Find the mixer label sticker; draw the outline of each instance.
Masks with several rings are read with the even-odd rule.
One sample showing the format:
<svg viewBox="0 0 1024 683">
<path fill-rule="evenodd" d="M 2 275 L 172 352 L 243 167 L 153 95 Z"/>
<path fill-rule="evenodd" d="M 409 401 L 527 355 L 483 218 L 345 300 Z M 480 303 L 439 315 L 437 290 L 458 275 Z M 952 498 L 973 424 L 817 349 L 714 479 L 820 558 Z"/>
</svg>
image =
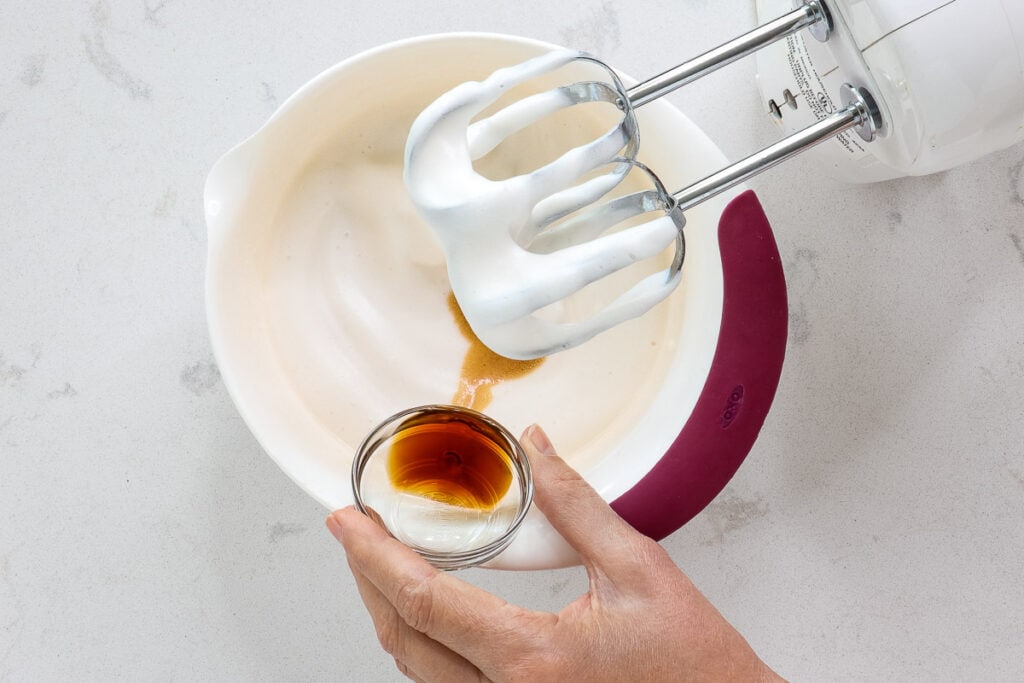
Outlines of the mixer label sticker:
<svg viewBox="0 0 1024 683">
<path fill-rule="evenodd" d="M 786 37 L 787 55 L 788 63 L 803 100 L 818 121 L 825 118 L 837 110 L 837 104 L 830 95 L 829 90 L 814 65 L 803 38 L 799 33 Z M 835 138 L 849 154 L 862 153 L 866 151 L 857 137 L 845 131 Z"/>
</svg>

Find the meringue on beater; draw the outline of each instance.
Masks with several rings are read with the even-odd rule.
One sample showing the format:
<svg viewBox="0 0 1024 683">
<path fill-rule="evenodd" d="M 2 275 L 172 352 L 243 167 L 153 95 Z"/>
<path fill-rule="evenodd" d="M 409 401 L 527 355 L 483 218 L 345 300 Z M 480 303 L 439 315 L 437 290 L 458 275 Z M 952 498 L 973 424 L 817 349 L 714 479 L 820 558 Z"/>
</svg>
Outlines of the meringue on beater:
<svg viewBox="0 0 1024 683">
<path fill-rule="evenodd" d="M 647 171 L 635 158 L 638 146 L 636 118 L 619 78 L 601 63 L 578 51 L 558 50 L 497 71 L 482 81 L 459 84 L 423 110 L 411 127 L 406 146 L 404 180 L 411 199 L 436 234 L 444 250 L 451 287 L 470 326 L 483 343 L 502 356 L 526 361 L 579 345 L 599 333 L 647 311 L 673 291 L 679 282 L 684 248 L 682 236 L 683 218 L 658 180 L 652 176 L 649 189 L 609 199 L 605 198 L 632 170 Z M 588 102 L 605 102 L 620 108 L 622 121 L 598 138 L 571 150 L 532 172 L 501 180 L 491 180 L 475 170 L 474 163 L 512 134 L 561 109 Z M 677 250 L 671 266 L 644 277 L 591 316 L 579 321 L 552 321 L 536 312 L 627 266 L 663 253 L 674 242 Z M 556 70 L 575 61 L 591 62 L 605 71 L 605 81 L 583 81 L 525 97 L 479 121 L 472 120 L 515 85 Z M 648 220 L 611 232 L 626 220 L 650 213 L 657 214 Z"/>
</svg>

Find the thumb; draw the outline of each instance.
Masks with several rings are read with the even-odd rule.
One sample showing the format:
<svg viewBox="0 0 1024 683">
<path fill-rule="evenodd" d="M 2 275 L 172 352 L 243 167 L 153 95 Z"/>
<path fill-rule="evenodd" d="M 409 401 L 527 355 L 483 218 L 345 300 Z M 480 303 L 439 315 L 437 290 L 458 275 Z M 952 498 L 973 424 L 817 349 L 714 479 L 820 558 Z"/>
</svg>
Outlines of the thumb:
<svg viewBox="0 0 1024 683">
<path fill-rule="evenodd" d="M 595 568 L 614 582 L 619 578 L 628 579 L 636 570 L 636 558 L 639 545 L 651 541 L 627 524 L 590 485 L 558 455 L 544 431 L 537 425 L 532 425 L 525 430 L 521 438 L 521 443 L 530 460 L 534 478 L 535 502 L 554 528 L 577 551 L 593 578 Z"/>
</svg>

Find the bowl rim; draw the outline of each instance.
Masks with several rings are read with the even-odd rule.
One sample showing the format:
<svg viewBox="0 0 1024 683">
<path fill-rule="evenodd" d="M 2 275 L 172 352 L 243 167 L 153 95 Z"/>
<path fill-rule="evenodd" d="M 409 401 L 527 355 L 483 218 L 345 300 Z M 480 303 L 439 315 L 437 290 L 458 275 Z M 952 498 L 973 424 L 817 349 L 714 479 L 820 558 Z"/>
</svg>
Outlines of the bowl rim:
<svg viewBox="0 0 1024 683">
<path fill-rule="evenodd" d="M 351 56 L 324 70 L 305 83 L 282 103 L 278 108 L 256 131 L 232 148 L 216 162 L 207 179 L 204 191 L 204 202 L 210 234 L 206 289 L 207 316 L 214 356 L 223 370 L 225 388 L 246 424 L 265 451 L 295 483 L 326 507 L 334 507 L 320 496 L 309 472 L 300 473 L 279 455 L 272 430 L 254 411 L 244 390 L 236 384 L 228 351 L 216 300 L 216 265 L 214 256 L 223 226 L 216 227 L 226 220 L 224 203 L 231 195 L 222 191 L 227 177 L 246 161 L 262 137 L 284 120 L 290 110 L 342 72 L 387 53 L 397 52 L 423 43 L 490 40 L 509 42 L 545 50 L 558 49 L 557 45 L 521 36 L 483 32 L 458 32 L 422 35 L 389 42 Z M 539 513 L 527 519 L 517 541 L 491 565 L 512 568 L 540 568 L 573 564 L 576 560 L 574 554 Z M 616 501 L 632 491 L 676 446 L 678 435 L 665 451 L 652 457 L 652 466 L 636 473 L 635 481 L 622 491 L 601 491 L 607 500 Z M 717 153 L 716 163 L 724 163 L 725 156 L 683 113 L 666 103 L 652 103 L 650 107 L 661 105 L 670 109 L 674 118 L 691 126 L 690 132 Z M 739 186 L 721 199 L 723 203 L 744 190 Z M 523 547 L 523 535 L 532 536 L 533 549 Z M 687 419 L 681 419 L 681 427 L 685 428 Z M 624 81 L 634 80 L 623 74 Z M 698 401 L 703 390 L 696 393 Z"/>
</svg>

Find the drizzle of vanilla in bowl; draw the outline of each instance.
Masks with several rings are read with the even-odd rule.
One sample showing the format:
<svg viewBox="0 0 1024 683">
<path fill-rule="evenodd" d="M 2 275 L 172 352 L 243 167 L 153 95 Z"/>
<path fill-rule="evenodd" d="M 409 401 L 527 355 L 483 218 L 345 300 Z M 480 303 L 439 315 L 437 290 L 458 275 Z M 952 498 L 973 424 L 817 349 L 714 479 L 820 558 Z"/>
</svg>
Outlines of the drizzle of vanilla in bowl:
<svg viewBox="0 0 1024 683">
<path fill-rule="evenodd" d="M 469 344 L 461 366 L 458 389 L 452 399 L 453 404 L 483 412 L 493 400 L 494 387 L 504 382 L 520 378 L 534 371 L 544 362 L 544 358 L 522 361 L 507 358 L 496 353 L 483 344 L 471 329 L 452 291 L 447 299 L 449 309 L 460 331 Z"/>
</svg>

